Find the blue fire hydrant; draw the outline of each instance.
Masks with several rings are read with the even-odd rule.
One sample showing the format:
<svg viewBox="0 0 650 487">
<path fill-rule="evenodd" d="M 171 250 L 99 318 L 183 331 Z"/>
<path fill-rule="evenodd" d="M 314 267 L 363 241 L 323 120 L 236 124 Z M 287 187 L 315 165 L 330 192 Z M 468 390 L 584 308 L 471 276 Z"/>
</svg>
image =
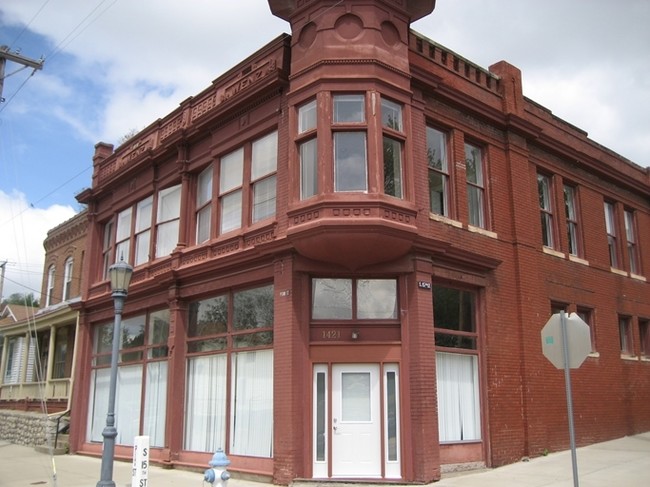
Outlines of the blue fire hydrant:
<svg viewBox="0 0 650 487">
<path fill-rule="evenodd" d="M 221 487 L 227 487 L 227 482 L 230 478 L 230 474 L 227 470 L 227 466 L 231 463 L 225 454 L 222 449 L 218 448 L 209 464 L 213 468 L 207 469 L 204 473 L 204 481 L 208 482 L 214 486 Z"/>
</svg>

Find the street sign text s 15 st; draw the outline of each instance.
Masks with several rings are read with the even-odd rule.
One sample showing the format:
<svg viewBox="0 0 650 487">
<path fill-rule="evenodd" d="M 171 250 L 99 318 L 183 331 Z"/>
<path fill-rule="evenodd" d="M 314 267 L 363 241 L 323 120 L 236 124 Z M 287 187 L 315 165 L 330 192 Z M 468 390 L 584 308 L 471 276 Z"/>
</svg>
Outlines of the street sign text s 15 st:
<svg viewBox="0 0 650 487">
<path fill-rule="evenodd" d="M 589 327 L 576 313 L 564 314 L 565 321 L 568 352 L 568 364 L 570 368 L 579 368 L 591 351 L 591 340 Z M 542 347 L 542 351 L 544 355 L 557 369 L 564 369 L 564 347 L 562 335 L 561 322 L 561 313 L 556 313 L 550 318 L 541 331 Z"/>
</svg>

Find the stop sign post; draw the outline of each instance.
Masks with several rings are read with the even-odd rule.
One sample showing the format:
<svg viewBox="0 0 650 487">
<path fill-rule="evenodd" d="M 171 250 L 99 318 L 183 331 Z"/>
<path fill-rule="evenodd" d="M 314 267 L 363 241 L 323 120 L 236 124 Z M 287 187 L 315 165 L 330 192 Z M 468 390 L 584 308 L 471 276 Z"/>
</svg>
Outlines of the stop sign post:
<svg viewBox="0 0 650 487">
<path fill-rule="evenodd" d="M 578 478 L 573 415 L 570 368 L 579 368 L 591 351 L 591 340 L 589 327 L 575 312 L 568 316 L 562 311 L 552 316 L 541 330 L 542 350 L 545 357 L 558 369 L 564 369 L 567 401 L 567 408 L 573 472 L 574 487 L 579 487 Z"/>
<path fill-rule="evenodd" d="M 591 352 L 591 340 L 589 327 L 575 312 L 568 315 L 564 312 L 553 314 L 541 331 L 542 337 L 542 351 L 546 358 L 558 369 L 563 369 L 567 359 L 569 368 L 578 368 Z M 562 323 L 562 314 L 565 321 L 566 339 L 563 338 Z M 568 357 L 565 359 L 565 342 L 567 346 Z"/>
</svg>

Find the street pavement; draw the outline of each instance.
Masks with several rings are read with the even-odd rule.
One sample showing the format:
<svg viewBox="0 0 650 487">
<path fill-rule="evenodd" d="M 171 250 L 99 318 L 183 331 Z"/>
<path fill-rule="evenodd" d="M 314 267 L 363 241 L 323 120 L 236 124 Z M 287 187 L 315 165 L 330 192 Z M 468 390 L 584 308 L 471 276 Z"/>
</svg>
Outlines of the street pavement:
<svg viewBox="0 0 650 487">
<path fill-rule="evenodd" d="M 429 485 L 429 487 L 576 487 L 650 487 L 650 432 L 623 438 L 576 449 L 578 483 L 574 483 L 571 455 L 570 451 L 559 452 L 498 468 L 444 475 L 440 481 Z M 20 487 L 46 485 L 57 487 L 93 487 L 99 479 L 101 459 L 77 455 L 52 456 L 37 452 L 32 448 L 11 444 L 0 440 L 0 487 Z M 183 486 L 207 487 L 209 483 L 203 481 L 203 472 L 175 469 L 165 469 L 151 465 L 149 471 L 147 487 L 162 487 Z M 131 463 L 115 461 L 113 478 L 117 487 L 131 487 Z M 271 487 L 267 484 L 238 478 L 235 472 L 234 477 L 228 481 L 228 487 Z M 310 482 L 308 485 L 321 487 L 325 482 Z M 363 481 L 363 487 L 373 485 Z"/>
</svg>

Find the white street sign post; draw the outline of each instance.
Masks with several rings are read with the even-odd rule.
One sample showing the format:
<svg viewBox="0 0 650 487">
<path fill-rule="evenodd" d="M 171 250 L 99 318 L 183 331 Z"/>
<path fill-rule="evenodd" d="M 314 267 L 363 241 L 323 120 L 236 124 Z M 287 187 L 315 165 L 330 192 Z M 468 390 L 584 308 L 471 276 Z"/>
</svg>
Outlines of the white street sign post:
<svg viewBox="0 0 650 487">
<path fill-rule="evenodd" d="M 137 436 L 134 438 L 133 459 L 132 478 L 131 487 L 147 487 L 149 463 L 149 436 Z"/>
<path fill-rule="evenodd" d="M 579 367 L 591 351 L 591 340 L 589 327 L 575 312 L 567 317 L 565 311 L 552 315 L 541 331 L 542 350 L 545 357 L 558 369 L 564 368 L 567 403 L 567 408 L 573 472 L 574 487 L 579 487 L 578 478 L 573 413 L 572 396 L 570 374 L 570 369 Z"/>
</svg>

